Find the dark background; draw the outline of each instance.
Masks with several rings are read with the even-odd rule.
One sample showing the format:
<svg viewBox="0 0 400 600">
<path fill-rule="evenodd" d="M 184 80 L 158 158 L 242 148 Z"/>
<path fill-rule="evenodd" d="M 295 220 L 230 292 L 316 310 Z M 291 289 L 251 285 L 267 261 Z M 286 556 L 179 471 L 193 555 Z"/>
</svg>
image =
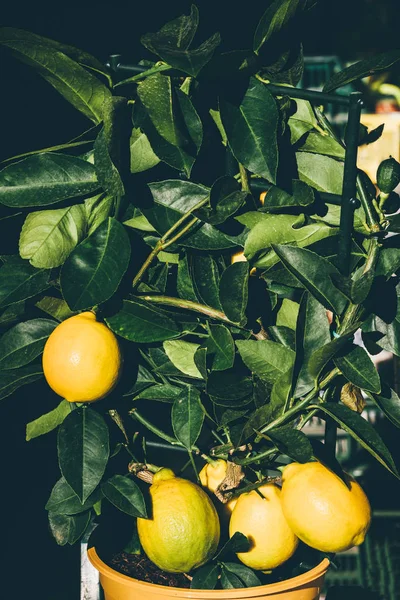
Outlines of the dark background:
<svg viewBox="0 0 400 600">
<path fill-rule="evenodd" d="M 44 507 L 52 487 L 58 478 L 55 434 L 25 443 L 25 424 L 55 406 L 55 398 L 44 384 L 38 383 L 2 401 L 0 439 L 2 508 L 0 529 L 5 562 L 0 569 L 11 577 L 6 589 L 14 599 L 75 600 L 79 599 L 79 546 L 59 548 L 47 532 L 47 517 Z M 157 30 L 168 20 L 189 11 L 191 1 L 156 2 L 148 0 L 142 2 L 113 0 L 107 4 L 83 1 L 79 4 L 64 2 L 22 2 L 15 0 L 2 7 L 1 25 L 22 28 L 84 49 L 104 62 L 110 53 L 121 53 L 127 62 L 135 62 L 147 56 L 139 42 L 141 34 Z M 0 94 L 0 159 L 20 153 L 67 141 L 89 126 L 90 122 L 80 115 L 32 70 L 1 51 L 0 56 L 1 89 Z M 400 47 L 398 9 L 398 0 L 339 0 L 332 2 L 322 0 L 312 14 L 305 31 L 304 46 L 305 54 L 335 54 L 344 59 L 356 59 L 375 53 Z M 270 2 L 257 0 L 246 0 L 240 4 L 225 0 L 197 0 L 200 11 L 200 35 L 202 39 L 217 31 L 221 32 L 226 50 L 250 47 L 256 24 Z M 378 466 L 375 483 L 385 477 Z"/>
</svg>

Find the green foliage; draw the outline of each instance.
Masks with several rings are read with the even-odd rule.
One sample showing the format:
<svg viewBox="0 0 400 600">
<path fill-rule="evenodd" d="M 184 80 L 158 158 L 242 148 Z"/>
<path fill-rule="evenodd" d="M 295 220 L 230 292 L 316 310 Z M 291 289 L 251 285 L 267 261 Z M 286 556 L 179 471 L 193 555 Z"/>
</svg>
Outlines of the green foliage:
<svg viewBox="0 0 400 600">
<path fill-rule="evenodd" d="M 357 193 L 362 205 L 356 210 L 348 266 L 338 263 L 341 206 L 326 194 L 342 194 L 345 145 L 334 133 L 320 109 L 290 94 L 301 77 L 303 63 L 298 16 L 305 17 L 314 0 L 274 0 L 260 19 L 251 49 L 221 53 L 218 33 L 199 45 L 192 45 L 200 21 L 197 7 L 141 39 L 155 58 L 146 62 L 147 71 L 113 86 L 113 76 L 100 62 L 81 50 L 9 27 L 0 30 L 0 43 L 36 70 L 97 127 L 85 138 L 85 156 L 76 142 L 31 153 L 25 148 L 0 171 L 0 230 L 10 250 L 0 257 L 0 399 L 9 397 L 21 386 L 37 407 L 34 420 L 27 424 L 27 441 L 58 428 L 58 459 L 62 476 L 52 490 L 47 505 L 50 529 L 60 545 L 77 542 L 104 504 L 132 519 L 149 514 L 135 473 L 148 463 L 148 450 L 155 438 L 188 454 L 195 472 L 200 456 L 229 458 L 245 467 L 247 482 L 253 488 L 287 459 L 305 462 L 315 457 L 328 464 L 342 477 L 340 466 L 333 460 L 331 450 L 307 437 L 301 428 L 315 414 L 340 426 L 385 468 L 398 477 L 398 470 L 385 443 L 371 424 L 338 400 L 341 388 L 349 381 L 377 406 L 395 427 L 400 427 L 400 399 L 378 372 L 367 351 L 354 343 L 354 334 L 361 327 L 366 348 L 374 352 L 383 349 L 400 356 L 400 228 L 398 214 L 386 218 L 383 195 L 376 199 L 374 187 L 360 174 Z M 60 322 L 83 310 L 92 310 L 117 335 L 125 360 L 121 380 L 110 395 L 93 406 L 75 405 L 54 395 L 54 406 L 42 405 L 33 383 L 43 378 L 40 357 L 48 337 Z M 238 533 L 216 557 L 194 574 L 191 587 L 207 589 L 253 586 L 261 582 L 252 571 L 234 561 L 234 552 L 246 552 L 250 541 Z M 398 51 L 355 64 L 334 76 L 325 88 L 329 91 L 399 60 Z M 285 85 L 285 96 L 275 97 L 266 80 Z M 167 453 L 161 452 L 156 466 L 167 466 Z M 262 205 L 255 189 L 268 191 Z M 233 262 L 233 255 L 243 251 L 243 261 Z M 22 224 L 16 235 L 10 221 Z"/>
</svg>

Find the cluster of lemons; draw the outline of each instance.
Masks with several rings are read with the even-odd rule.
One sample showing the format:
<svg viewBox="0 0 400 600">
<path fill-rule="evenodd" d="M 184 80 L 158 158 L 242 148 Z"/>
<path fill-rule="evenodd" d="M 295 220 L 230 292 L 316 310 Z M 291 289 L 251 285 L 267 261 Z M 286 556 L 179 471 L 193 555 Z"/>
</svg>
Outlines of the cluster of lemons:
<svg viewBox="0 0 400 600">
<path fill-rule="evenodd" d="M 229 536 L 239 532 L 247 536 L 251 544 L 250 551 L 238 553 L 238 557 L 245 565 L 256 570 L 269 571 L 284 563 L 294 554 L 300 540 L 320 551 L 334 553 L 348 549 L 363 542 L 370 523 L 371 511 L 367 497 L 358 483 L 349 477 L 346 483 L 319 461 L 302 464 L 293 462 L 284 468 L 281 487 L 270 482 L 250 492 L 244 492 L 224 506 L 225 516 L 221 522 L 229 520 Z M 169 469 L 163 468 L 155 474 L 150 490 L 152 509 L 152 519 L 138 519 L 138 531 L 141 543 L 148 556 L 160 569 L 171 572 L 187 572 L 207 562 L 216 552 L 220 538 L 220 519 L 209 493 L 215 492 L 226 476 L 227 464 L 225 460 L 219 459 L 205 465 L 199 474 L 202 487 L 177 476 Z M 94 402 L 109 394 L 118 381 L 122 365 L 122 357 L 116 336 L 90 312 L 85 312 L 63 321 L 53 332 L 46 343 L 43 355 L 43 368 L 46 379 L 55 392 L 70 402 Z"/>
</svg>

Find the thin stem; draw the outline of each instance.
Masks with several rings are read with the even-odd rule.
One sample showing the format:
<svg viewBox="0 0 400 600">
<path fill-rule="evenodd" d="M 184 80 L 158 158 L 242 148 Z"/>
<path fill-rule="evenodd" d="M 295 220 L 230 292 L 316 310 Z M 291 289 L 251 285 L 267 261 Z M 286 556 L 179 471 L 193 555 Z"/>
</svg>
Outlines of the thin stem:
<svg viewBox="0 0 400 600">
<path fill-rule="evenodd" d="M 200 480 L 198 471 L 196 466 L 195 463 L 192 453 L 189 450 L 189 458 L 194 472 L 198 483 L 200 483 Z"/>
<path fill-rule="evenodd" d="M 157 66 L 155 66 L 143 72 L 131 77 L 119 82 L 114 85 L 114 89 L 121 86 L 130 84 L 135 83 L 151 75 L 161 72 L 169 70 L 173 67 L 167 64 L 162 64 Z"/>
<path fill-rule="evenodd" d="M 170 229 L 159 240 L 135 276 L 132 283 L 132 288 L 135 288 L 140 282 L 143 276 L 155 258 L 159 253 L 185 234 L 198 220 L 197 218 L 192 219 L 189 224 L 170 240 L 169 239 L 174 232 L 191 216 L 193 212 L 197 210 L 209 202 L 209 196 L 200 201 L 172 225 Z M 169 240 L 167 244 L 167 240 Z"/>
<path fill-rule="evenodd" d="M 356 181 L 357 189 L 367 222 L 368 227 L 372 233 L 376 233 L 381 231 L 381 227 L 378 221 L 374 207 L 364 184 L 359 174 Z"/>
<path fill-rule="evenodd" d="M 184 446 L 180 442 L 171 436 L 164 432 L 149 421 L 135 409 L 130 410 L 128 414 L 133 418 L 140 422 L 143 425 L 150 431 L 162 439 L 163 439 L 173 446 Z"/>
</svg>

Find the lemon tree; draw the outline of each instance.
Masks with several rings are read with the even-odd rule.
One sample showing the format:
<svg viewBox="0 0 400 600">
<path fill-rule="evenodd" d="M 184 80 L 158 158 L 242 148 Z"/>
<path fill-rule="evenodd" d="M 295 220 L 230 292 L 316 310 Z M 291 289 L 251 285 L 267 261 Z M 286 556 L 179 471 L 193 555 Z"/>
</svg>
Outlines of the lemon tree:
<svg viewBox="0 0 400 600">
<path fill-rule="evenodd" d="M 342 261 L 342 195 L 346 159 L 357 149 L 334 132 L 318 101 L 297 88 L 304 69 L 300 28 L 316 1 L 274 0 L 260 18 L 251 48 L 225 52 L 219 32 L 203 39 L 198 8 L 173 19 L 159 31 L 143 35 L 143 59 L 139 71 L 127 78 L 79 49 L 19 29 L 0 28 L 0 43 L 10 61 L 23 60 L 67 100 L 87 124 L 80 137 L 45 149 L 26 148 L 21 138 L 19 156 L 9 157 L 0 170 L 0 229 L 4 252 L 0 256 L 0 398 L 7 402 L 17 401 L 14 392 L 23 386 L 18 402 L 34 402 L 37 418 L 26 425 L 28 442 L 57 428 L 57 455 L 61 473 L 47 501 L 50 528 L 58 544 L 73 544 L 95 520 L 98 532 L 129 535 L 138 526 L 142 549 L 136 537 L 124 547 L 145 552 L 165 570 L 191 571 L 192 587 L 247 587 L 299 573 L 309 550 L 314 564 L 324 555 L 362 542 L 369 524 L 369 505 L 357 482 L 343 472 L 333 456 L 333 444 L 324 445 L 308 438 L 303 428 L 314 415 L 345 430 L 378 465 L 399 477 L 395 462 L 381 434 L 360 414 L 365 398 L 395 427 L 400 427 L 400 399 L 376 368 L 368 352 L 384 350 L 400 356 L 399 216 L 389 212 L 396 204 L 399 164 L 392 158 L 379 170 L 378 187 L 361 171 L 354 186 L 354 218 L 346 261 Z M 325 93 L 395 64 L 400 54 L 395 52 L 352 65 L 326 82 Z M 55 405 L 46 413 L 37 390 L 47 382 Z M 218 524 L 218 493 L 232 513 Z M 244 477 L 226 477 L 231 465 L 241 465 Z M 361 328 L 364 346 L 355 345 L 354 334 Z M 188 466 L 180 473 L 179 457 L 186 455 Z M 281 479 L 279 466 L 290 464 Z M 176 469 L 177 477 L 159 467 Z"/>
</svg>

